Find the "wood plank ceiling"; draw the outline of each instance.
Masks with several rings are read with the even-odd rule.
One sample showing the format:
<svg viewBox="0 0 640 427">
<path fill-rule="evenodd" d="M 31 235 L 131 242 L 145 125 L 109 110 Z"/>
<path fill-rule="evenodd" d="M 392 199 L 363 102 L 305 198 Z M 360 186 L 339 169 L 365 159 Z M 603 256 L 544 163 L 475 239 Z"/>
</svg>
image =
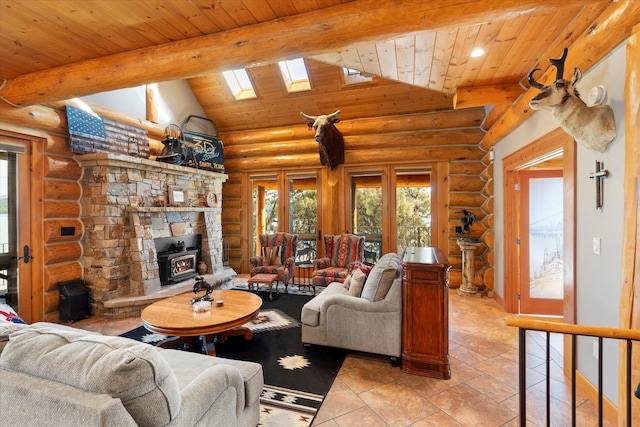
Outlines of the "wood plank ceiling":
<svg viewBox="0 0 640 427">
<path fill-rule="evenodd" d="M 185 77 L 208 116 L 217 122 L 220 131 L 225 132 L 300 124 L 299 110 L 314 115 L 341 109 L 345 119 L 409 114 L 453 109 L 454 95 L 498 87 L 499 96 L 465 104 L 461 98 L 459 108 L 511 104 L 526 86 L 521 84 L 528 72 L 537 66 L 547 67 L 548 58 L 558 56 L 563 41 L 587 31 L 594 19 L 610 5 L 610 1 L 546 0 L 434 0 L 430 1 L 344 0 L 161 0 L 127 1 L 52 0 L 46 1 L 0 0 L 0 77 L 7 84 L 0 96 L 23 106 L 39 100 L 49 102 L 100 91 Z M 307 92 L 287 94 L 274 60 L 305 56 L 313 88 Z M 235 101 L 221 79 L 220 70 L 248 66 L 259 97 L 250 101 Z M 372 84 L 348 87 L 342 82 L 342 67 L 349 67 L 377 77 Z M 273 45 L 244 55 L 243 47 L 262 35 Z M 65 88 L 64 76 L 80 78 L 79 73 L 90 71 L 96 74 L 93 86 L 79 80 Z M 208 73 L 189 65 L 210 52 L 215 54 Z M 128 52 L 137 55 L 136 65 L 147 68 L 147 75 L 134 76 L 134 70 L 127 68 Z M 203 48 L 208 42 L 228 47 L 225 54 Z M 29 97 L 18 89 L 42 85 Z M 469 56 L 474 48 L 484 48 L 485 55 L 475 58 Z M 174 67 L 153 66 L 159 59 L 170 60 Z M 246 34 L 247 41 L 238 41 L 238 34 Z M 51 83 L 41 81 L 51 76 Z"/>
</svg>

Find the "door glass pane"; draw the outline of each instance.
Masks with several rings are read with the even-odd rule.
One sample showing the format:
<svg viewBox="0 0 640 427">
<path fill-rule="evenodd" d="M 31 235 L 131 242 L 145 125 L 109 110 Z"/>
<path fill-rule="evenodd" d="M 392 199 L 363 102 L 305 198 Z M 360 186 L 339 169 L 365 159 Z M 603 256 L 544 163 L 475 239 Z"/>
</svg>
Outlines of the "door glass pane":
<svg viewBox="0 0 640 427">
<path fill-rule="evenodd" d="M 383 226 L 382 203 L 382 180 L 380 175 L 374 176 L 362 176 L 352 177 L 352 221 L 353 233 L 365 236 L 365 257 L 364 261 L 369 264 L 374 264 L 382 254 L 382 238 Z"/>
<path fill-rule="evenodd" d="M 17 239 L 17 235 L 16 188 L 17 158 L 15 153 L 0 152 L 0 302 L 4 302 L 10 305 L 17 311 L 18 307 L 17 268 L 16 261 L 17 253 L 16 249 Z"/>
<path fill-rule="evenodd" d="M 530 254 L 529 258 L 530 298 L 563 299 L 563 178 L 531 178 L 529 186 L 529 236 Z"/>
<path fill-rule="evenodd" d="M 431 246 L 431 199 L 430 174 L 398 174 L 396 180 L 396 216 L 397 238 L 396 246 L 397 253 L 401 253 L 408 247 L 412 247 Z"/>
<path fill-rule="evenodd" d="M 299 176 L 297 177 L 289 177 L 288 181 L 289 189 L 289 206 L 290 210 L 289 215 L 289 231 L 298 235 L 298 243 L 296 259 L 296 265 L 308 264 L 317 258 L 317 215 L 318 211 L 317 204 L 317 185 L 315 176 Z"/>
<path fill-rule="evenodd" d="M 253 207 L 253 228 L 254 232 L 253 247 L 253 253 L 257 255 L 259 250 L 258 236 L 261 234 L 272 234 L 278 232 L 278 184 L 277 177 L 252 177 Z"/>
</svg>

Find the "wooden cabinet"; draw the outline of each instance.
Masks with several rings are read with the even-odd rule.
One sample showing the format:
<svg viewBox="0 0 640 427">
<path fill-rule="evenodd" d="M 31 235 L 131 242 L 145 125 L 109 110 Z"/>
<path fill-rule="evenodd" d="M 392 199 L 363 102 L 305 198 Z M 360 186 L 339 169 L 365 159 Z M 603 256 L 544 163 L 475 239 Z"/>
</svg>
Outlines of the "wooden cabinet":
<svg viewBox="0 0 640 427">
<path fill-rule="evenodd" d="M 407 373 L 443 379 L 449 379 L 451 375 L 448 351 L 449 330 L 448 313 L 448 273 L 451 266 L 440 249 L 429 247 L 409 247 L 404 252 L 402 264 L 402 295 L 403 313 L 402 336 L 402 370 Z"/>
</svg>

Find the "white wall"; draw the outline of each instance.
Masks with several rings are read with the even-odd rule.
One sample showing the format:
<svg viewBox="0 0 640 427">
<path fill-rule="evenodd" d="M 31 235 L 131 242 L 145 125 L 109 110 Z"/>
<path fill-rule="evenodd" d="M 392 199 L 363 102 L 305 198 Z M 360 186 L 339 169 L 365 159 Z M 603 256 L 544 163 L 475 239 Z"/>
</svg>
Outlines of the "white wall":
<svg viewBox="0 0 640 427">
<path fill-rule="evenodd" d="M 619 306 L 622 278 L 621 269 L 624 197 L 623 188 L 625 147 L 624 120 L 626 46 L 624 42 L 584 75 L 578 86 L 584 100 L 590 88 L 602 84 L 608 91 L 607 103 L 613 108 L 617 127 L 617 136 L 604 153 L 589 150 L 578 144 L 577 153 L 576 188 L 577 193 L 576 216 L 577 223 L 576 240 L 576 295 L 577 323 L 587 325 L 619 327 Z M 558 127 L 550 112 L 540 111 L 535 113 L 514 131 L 494 146 L 495 156 L 494 172 L 495 210 L 495 266 L 496 278 L 495 289 L 498 294 L 504 295 L 504 271 L 503 198 L 502 159 Z M 615 403 L 617 402 L 617 373 L 618 351 L 617 342 L 606 341 L 604 347 L 604 394 Z M 597 386 L 597 361 L 593 355 L 593 341 L 590 337 L 579 340 L 578 351 L 578 368 L 593 384 Z M 604 207 L 600 210 L 595 210 L 595 185 L 589 174 L 595 170 L 595 160 L 601 161 L 611 174 L 604 181 Z M 594 236 L 601 239 L 602 248 L 600 256 L 592 254 L 592 243 Z M 571 70 L 565 70 L 565 79 L 571 76 Z"/>
<path fill-rule="evenodd" d="M 158 84 L 158 121 L 160 125 L 177 124 L 181 126 L 186 118 L 191 115 L 206 117 L 205 113 L 185 80 L 163 82 Z M 129 88 L 95 94 L 81 99 L 110 108 L 141 119 L 146 119 L 146 86 Z"/>
</svg>

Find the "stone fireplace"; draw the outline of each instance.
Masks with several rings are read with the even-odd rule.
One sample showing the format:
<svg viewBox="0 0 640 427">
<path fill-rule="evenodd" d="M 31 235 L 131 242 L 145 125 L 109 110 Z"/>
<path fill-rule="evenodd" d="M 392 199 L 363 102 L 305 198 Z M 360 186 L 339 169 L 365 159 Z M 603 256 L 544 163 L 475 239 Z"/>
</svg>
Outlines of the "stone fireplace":
<svg viewBox="0 0 640 427">
<path fill-rule="evenodd" d="M 228 178 L 223 174 L 169 164 L 130 156 L 107 153 L 94 153 L 75 156 L 83 169 L 81 207 L 81 217 L 84 225 L 82 262 L 85 281 L 91 292 L 92 314 L 103 317 L 114 318 L 137 316 L 146 305 L 164 297 L 190 291 L 194 282 L 193 278 L 161 286 L 160 269 L 156 244 L 157 239 L 174 238 L 189 241 L 198 234 L 201 247 L 199 256 L 207 265 L 206 281 L 222 288 L 231 288 L 236 273 L 231 269 L 223 266 L 223 250 L 221 220 L 222 183 Z M 179 188 L 184 196 L 178 206 L 170 205 L 169 188 Z"/>
</svg>

